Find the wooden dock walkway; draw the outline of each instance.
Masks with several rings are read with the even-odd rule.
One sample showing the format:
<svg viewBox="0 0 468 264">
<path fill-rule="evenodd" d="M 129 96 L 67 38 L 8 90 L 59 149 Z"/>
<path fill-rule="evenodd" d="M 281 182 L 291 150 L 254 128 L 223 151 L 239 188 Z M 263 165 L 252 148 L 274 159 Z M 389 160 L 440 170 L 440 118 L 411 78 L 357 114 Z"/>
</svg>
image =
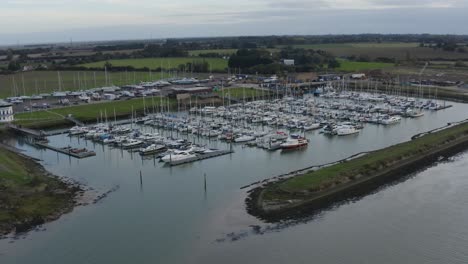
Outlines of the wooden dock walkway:
<svg viewBox="0 0 468 264">
<path fill-rule="evenodd" d="M 75 152 L 72 151 L 72 148 L 59 148 L 51 146 L 49 144 L 41 142 L 36 142 L 35 144 L 40 147 L 46 148 L 75 158 L 81 159 L 89 157 L 96 156 L 96 153 L 93 151 Z"/>
<path fill-rule="evenodd" d="M 225 151 L 221 150 L 219 151 L 215 151 L 215 152 L 197 155 L 197 157 L 188 159 L 181 161 L 175 161 L 169 162 L 170 167 L 171 166 L 175 166 L 190 163 L 194 162 L 211 158 L 217 157 L 234 153 L 233 151 L 229 150 Z"/>
<path fill-rule="evenodd" d="M 30 136 L 36 139 L 41 139 L 46 137 L 47 135 L 47 133 L 43 131 L 40 131 L 19 126 L 12 124 L 8 124 L 7 127 L 12 130 L 16 132 Z"/>
</svg>

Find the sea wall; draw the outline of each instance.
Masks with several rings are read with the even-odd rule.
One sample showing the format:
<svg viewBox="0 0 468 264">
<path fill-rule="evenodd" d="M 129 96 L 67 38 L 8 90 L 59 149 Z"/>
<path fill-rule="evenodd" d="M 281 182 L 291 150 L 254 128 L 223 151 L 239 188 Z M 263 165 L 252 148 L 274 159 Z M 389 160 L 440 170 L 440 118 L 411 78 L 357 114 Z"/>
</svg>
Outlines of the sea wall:
<svg viewBox="0 0 468 264">
<path fill-rule="evenodd" d="M 431 165 L 440 160 L 445 159 L 468 149 L 468 135 L 463 135 L 456 139 L 432 149 L 422 154 L 413 156 L 403 159 L 388 167 L 382 169 L 371 175 L 359 178 L 353 181 L 338 185 L 323 191 L 321 191 L 296 199 L 292 196 L 285 198 L 281 201 L 274 204 L 265 201 L 264 196 L 267 189 L 291 179 L 292 178 L 282 179 L 267 183 L 251 190 L 246 200 L 247 209 L 250 214 L 255 216 L 268 222 L 275 222 L 288 219 L 297 219 L 305 216 L 309 216 L 333 205 L 352 199 L 364 196 L 373 192 L 384 185 L 390 183 L 403 179 L 412 173 L 419 171 Z"/>
</svg>

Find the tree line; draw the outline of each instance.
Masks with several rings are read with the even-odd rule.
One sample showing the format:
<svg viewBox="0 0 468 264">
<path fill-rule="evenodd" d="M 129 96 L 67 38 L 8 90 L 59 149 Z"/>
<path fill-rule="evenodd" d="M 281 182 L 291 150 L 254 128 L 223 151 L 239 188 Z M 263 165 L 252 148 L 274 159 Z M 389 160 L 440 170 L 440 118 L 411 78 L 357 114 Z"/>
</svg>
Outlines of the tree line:
<svg viewBox="0 0 468 264">
<path fill-rule="evenodd" d="M 288 47 L 276 52 L 272 52 L 266 49 L 241 49 L 229 58 L 228 64 L 230 68 L 240 69 L 246 73 L 259 73 L 263 74 L 287 72 L 302 72 L 322 70 L 326 68 L 331 69 L 340 67 L 340 63 L 334 56 L 327 52 L 320 50 L 314 50 Z M 294 65 L 287 65 L 281 61 L 285 59 L 294 60 Z"/>
</svg>

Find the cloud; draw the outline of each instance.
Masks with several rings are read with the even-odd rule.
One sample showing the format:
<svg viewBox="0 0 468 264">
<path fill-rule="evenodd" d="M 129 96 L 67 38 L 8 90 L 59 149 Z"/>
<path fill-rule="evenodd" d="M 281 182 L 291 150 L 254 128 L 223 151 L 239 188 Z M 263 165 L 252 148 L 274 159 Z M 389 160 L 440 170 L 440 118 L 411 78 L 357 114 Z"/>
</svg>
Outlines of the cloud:
<svg viewBox="0 0 468 264">
<path fill-rule="evenodd" d="M 370 0 L 369 3 L 375 7 L 384 8 L 453 8 L 458 6 L 462 4 L 462 1 L 458 0 Z"/>
<path fill-rule="evenodd" d="M 382 32 L 405 32 L 411 28 L 414 33 L 425 32 L 454 31 L 468 33 L 468 28 L 454 25 L 468 25 L 468 17 L 464 14 L 468 13 L 468 5 L 466 0 L 238 0 L 234 2 L 228 2 L 216 0 L 176 0 L 172 1 L 162 0 L 9 0 L 0 0 L 2 8 L 0 19 L 0 41 L 15 43 L 17 39 L 29 39 L 28 41 L 42 42 L 64 36 L 79 35 L 83 40 L 104 36 L 115 39 L 140 36 L 145 37 L 153 32 L 161 37 L 219 35 L 278 34 L 296 34 Z M 51 33 L 49 34 L 30 34 L 33 32 Z M 130 26 L 132 30 L 125 31 Z"/>
<path fill-rule="evenodd" d="M 277 8 L 284 9 L 315 9 L 327 7 L 330 7 L 329 2 L 325 0 L 312 0 L 308 1 L 298 0 L 287 0 L 283 1 L 269 1 L 267 2 L 267 6 L 274 9 L 279 9 Z"/>
</svg>

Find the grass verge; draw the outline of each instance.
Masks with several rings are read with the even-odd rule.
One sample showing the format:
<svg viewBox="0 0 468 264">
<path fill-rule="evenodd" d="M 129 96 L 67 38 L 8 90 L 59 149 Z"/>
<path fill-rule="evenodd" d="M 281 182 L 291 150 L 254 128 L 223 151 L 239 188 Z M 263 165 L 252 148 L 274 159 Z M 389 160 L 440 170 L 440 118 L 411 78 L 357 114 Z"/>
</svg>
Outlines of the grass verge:
<svg viewBox="0 0 468 264">
<path fill-rule="evenodd" d="M 26 231 L 35 226 L 57 218 L 63 213 L 71 209 L 74 205 L 74 197 L 79 188 L 69 186 L 58 179 L 49 175 L 40 165 L 30 159 L 6 149 L 0 146 L 0 234 L 5 234 L 10 232 L 15 229 L 18 232 Z"/>
<path fill-rule="evenodd" d="M 143 114 L 145 107 L 147 111 L 153 112 L 153 109 L 158 110 L 160 106 L 160 97 L 155 97 L 153 98 L 149 97 L 144 99 L 143 98 L 128 100 L 117 101 L 101 103 L 95 103 L 83 105 L 60 108 L 26 113 L 20 113 L 15 115 L 16 124 L 32 128 L 48 128 L 60 126 L 66 126 L 71 123 L 63 118 L 70 114 L 76 118 L 83 122 L 91 122 L 95 121 L 102 116 L 104 118 L 106 113 L 109 120 L 113 120 L 115 111 L 116 118 L 123 118 L 131 116 L 132 111 Z M 169 106 L 172 108 L 177 104 L 175 99 L 169 99 Z M 167 108 L 167 99 L 163 97 L 163 105 Z"/>
</svg>

